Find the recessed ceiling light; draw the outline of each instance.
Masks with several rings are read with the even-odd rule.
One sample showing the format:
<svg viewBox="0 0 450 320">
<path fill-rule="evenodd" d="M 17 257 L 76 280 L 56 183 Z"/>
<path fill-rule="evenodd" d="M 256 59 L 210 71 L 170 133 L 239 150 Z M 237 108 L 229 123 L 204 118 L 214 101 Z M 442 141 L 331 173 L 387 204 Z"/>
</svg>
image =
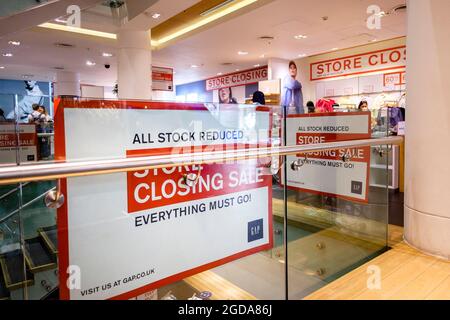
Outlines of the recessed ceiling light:
<svg viewBox="0 0 450 320">
<path fill-rule="evenodd" d="M 5 67 L 4 66 L 0 66 L 0 69 L 5 69 Z"/>
<path fill-rule="evenodd" d="M 198 65 L 193 64 L 192 66 L 191 64 L 191 68 L 198 68 Z"/>
<path fill-rule="evenodd" d="M 19 41 L 14 41 L 12 40 L 8 42 L 8 44 L 16 46 L 20 46 L 21 42 Z"/>
<path fill-rule="evenodd" d="M 102 55 L 104 57 L 111 57 L 114 55 L 111 53 L 103 52 Z"/>
<path fill-rule="evenodd" d="M 248 55 L 248 52 L 244 51 L 238 51 L 238 55 Z"/>
<path fill-rule="evenodd" d="M 339 49 L 340 48 L 334 47 L 336 48 L 332 48 L 331 51 L 335 51 Z"/>
<path fill-rule="evenodd" d="M 13 54 L 11 53 L 3 53 L 2 56 L 5 57 L 13 57 Z"/>
<path fill-rule="evenodd" d="M 220 72 L 216 74 L 218 75 L 216 76 L 219 76 L 224 75 L 222 74 L 224 73 Z"/>
<path fill-rule="evenodd" d="M 157 19 L 162 15 L 158 13 L 154 13 L 153 15 L 152 13 L 152 17 L 153 19 Z"/>
<path fill-rule="evenodd" d="M 298 57 L 306 57 L 307 55 L 303 53 L 304 54 L 299 54 Z"/>
<path fill-rule="evenodd" d="M 22 75 L 22 78 L 25 79 L 30 79 L 35 76 L 33 75 Z"/>
<path fill-rule="evenodd" d="M 255 64 L 254 67 L 260 67 L 260 64 Z"/>
<path fill-rule="evenodd" d="M 236 71 L 240 71 L 240 69 L 236 69 Z"/>
<path fill-rule="evenodd" d="M 263 54 L 259 57 L 261 58 L 265 58 L 265 54 Z"/>
<path fill-rule="evenodd" d="M 369 41 L 373 42 L 376 42 L 378 40 L 376 39 L 373 39 Z"/>
<path fill-rule="evenodd" d="M 302 39 L 306 39 L 308 37 L 305 35 L 297 35 L 293 37 L 298 40 Z"/>
<path fill-rule="evenodd" d="M 86 60 L 86 65 L 89 66 L 94 66 L 97 64 L 95 62 L 88 60 L 87 62 Z"/>
<path fill-rule="evenodd" d="M 62 23 L 66 24 L 67 22 L 67 20 L 65 20 L 60 17 L 61 18 L 57 18 L 53 20 L 56 22 Z"/>
</svg>

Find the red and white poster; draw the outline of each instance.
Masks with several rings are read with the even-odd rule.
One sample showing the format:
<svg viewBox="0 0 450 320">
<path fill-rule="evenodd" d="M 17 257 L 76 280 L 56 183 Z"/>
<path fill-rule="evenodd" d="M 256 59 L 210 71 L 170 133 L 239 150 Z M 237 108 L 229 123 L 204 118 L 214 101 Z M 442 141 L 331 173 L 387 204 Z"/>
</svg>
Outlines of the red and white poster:
<svg viewBox="0 0 450 320">
<path fill-rule="evenodd" d="M 399 72 L 387 73 L 383 75 L 383 81 L 384 87 L 389 87 L 402 85 L 406 84 L 405 78 L 406 72 L 404 71 Z"/>
<path fill-rule="evenodd" d="M 310 81 L 322 80 L 344 76 L 354 75 L 405 68 L 406 66 L 406 46 L 398 46 L 400 47 L 391 48 L 370 52 L 339 58 L 316 62 L 310 64 Z"/>
<path fill-rule="evenodd" d="M 209 91 L 217 90 L 223 88 L 227 88 L 231 87 L 247 85 L 257 83 L 260 81 L 268 80 L 268 66 L 264 66 L 253 69 L 227 74 L 212 78 L 206 80 L 206 90 Z"/>
<path fill-rule="evenodd" d="M 66 179 L 61 182 L 66 199 L 64 206 L 58 209 L 60 292 L 62 299 L 129 299 L 203 271 L 272 247 L 271 174 L 266 172 L 263 160 L 254 159 L 204 165 L 194 165 Z M 124 101 L 103 103 L 96 101 L 72 102 L 61 100 L 55 121 L 56 158 L 66 160 L 133 157 L 170 154 L 175 158 L 182 152 L 244 148 L 270 144 L 271 119 L 269 109 L 265 107 L 235 105 L 226 107 L 211 105 Z M 197 182 L 191 186 L 185 183 L 184 174 L 197 175 Z"/>
<path fill-rule="evenodd" d="M 359 147 L 361 148 L 341 149 L 307 154 L 287 156 L 287 182 L 288 188 L 301 191 L 337 197 L 353 201 L 368 202 L 370 159 L 370 147 Z M 286 121 L 286 145 L 303 145 L 370 138 L 370 112 L 359 112 L 357 113 L 329 113 L 298 115 L 289 115 Z M 294 161 L 299 161 L 301 166 L 296 171 L 290 166 Z"/>
<path fill-rule="evenodd" d="M 16 132 L 16 125 L 12 123 L 0 123 L 0 164 L 8 164 L 20 162 L 20 163 L 37 161 L 37 142 L 36 125 L 32 124 L 21 124 L 18 126 L 19 132 Z M 19 158 L 17 160 L 17 140 L 20 139 Z"/>
<path fill-rule="evenodd" d="M 152 90 L 157 91 L 173 91 L 173 79 L 174 81 L 173 73 L 173 69 L 171 68 L 159 67 L 153 66 L 152 69 Z"/>
</svg>

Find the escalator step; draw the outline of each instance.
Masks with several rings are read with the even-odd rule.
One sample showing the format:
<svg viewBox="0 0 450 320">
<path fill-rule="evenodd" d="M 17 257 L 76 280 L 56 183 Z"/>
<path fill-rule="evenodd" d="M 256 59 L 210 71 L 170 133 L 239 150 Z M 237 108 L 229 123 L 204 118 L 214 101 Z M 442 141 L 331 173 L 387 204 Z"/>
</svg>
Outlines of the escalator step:
<svg viewBox="0 0 450 320">
<path fill-rule="evenodd" d="M 56 258 L 54 254 L 48 250 L 44 242 L 43 238 L 39 237 L 25 240 L 25 255 L 27 264 L 31 272 L 35 273 L 51 269 L 56 268 Z"/>
<path fill-rule="evenodd" d="M 9 252 L 5 253 L 0 256 L 0 263 L 6 286 L 7 289 L 12 290 L 18 289 L 26 285 L 30 286 L 34 284 L 34 277 L 31 272 L 27 269 L 24 275 L 24 256 L 20 250 L 16 250 Z"/>
<path fill-rule="evenodd" d="M 0 269 L 0 300 L 6 300 L 10 299 L 10 293 L 8 289 L 6 287 L 5 280 L 4 282 L 3 271 L 2 273 Z"/>
<path fill-rule="evenodd" d="M 40 228 L 37 230 L 39 235 L 41 236 L 48 250 L 55 255 L 58 253 L 57 248 L 58 248 L 57 235 L 57 227 L 55 226 L 49 226 L 51 227 Z"/>
</svg>

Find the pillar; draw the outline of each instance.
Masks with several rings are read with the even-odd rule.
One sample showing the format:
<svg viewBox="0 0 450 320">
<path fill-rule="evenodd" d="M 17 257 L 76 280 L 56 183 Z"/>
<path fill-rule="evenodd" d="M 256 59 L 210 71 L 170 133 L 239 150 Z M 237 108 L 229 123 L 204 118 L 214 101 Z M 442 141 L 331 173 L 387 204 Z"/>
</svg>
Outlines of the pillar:
<svg viewBox="0 0 450 320">
<path fill-rule="evenodd" d="M 80 77 L 79 73 L 72 72 L 66 71 L 58 71 L 56 76 L 55 91 L 55 96 L 73 96 L 77 97 L 81 96 L 80 81 Z"/>
<path fill-rule="evenodd" d="M 150 31 L 146 31 L 122 29 L 118 33 L 117 37 L 118 41 L 118 95 L 120 99 L 133 99 L 150 100 L 152 96 L 152 89 L 151 44 L 151 35 Z"/>
<path fill-rule="evenodd" d="M 407 123 L 406 134 L 405 201 L 405 241 L 414 247 L 428 254 L 450 259 L 450 167 L 449 163 L 450 155 L 450 61 L 448 57 L 450 50 L 450 20 L 448 16 L 450 9 L 450 0 L 408 0 L 407 63 L 407 102 L 406 119 Z"/>
</svg>

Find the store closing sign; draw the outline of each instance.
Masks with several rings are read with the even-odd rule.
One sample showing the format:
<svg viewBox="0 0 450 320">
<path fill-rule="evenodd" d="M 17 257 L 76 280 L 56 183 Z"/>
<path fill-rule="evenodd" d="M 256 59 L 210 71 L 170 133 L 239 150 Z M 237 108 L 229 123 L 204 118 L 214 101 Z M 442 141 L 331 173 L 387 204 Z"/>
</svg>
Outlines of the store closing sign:
<svg viewBox="0 0 450 320">
<path fill-rule="evenodd" d="M 399 47 L 391 48 L 339 58 L 323 61 L 311 63 L 310 68 L 310 79 L 311 81 L 328 79 L 337 77 L 361 74 L 404 68 L 406 65 L 406 46 L 401 46 Z"/>
<path fill-rule="evenodd" d="M 37 161 L 37 140 L 36 125 L 32 124 L 21 124 L 17 127 L 20 131 L 16 132 L 16 124 L 0 123 L 0 164 L 23 162 L 30 162 Z M 18 154 L 17 152 L 17 143 L 18 139 L 20 146 Z M 20 159 L 16 159 L 18 155 Z"/>
<path fill-rule="evenodd" d="M 66 271 L 69 266 L 78 266 L 81 273 L 80 287 L 61 286 L 61 299 L 128 299 L 208 269 L 272 247 L 271 190 L 272 176 L 265 173 L 264 161 L 246 159 L 242 161 L 144 170 L 133 172 L 66 179 L 61 184 L 67 201 L 58 211 L 60 283 L 65 285 L 70 279 Z M 175 157 L 186 152 L 242 148 L 269 144 L 270 113 L 266 107 L 235 106 L 218 110 L 204 105 L 148 102 L 104 102 L 85 101 L 77 103 L 61 101 L 56 118 L 56 157 L 68 160 L 171 154 Z M 187 185 L 185 174 L 197 174 L 196 184 Z M 254 119 L 252 123 L 243 119 Z"/>
<path fill-rule="evenodd" d="M 268 79 L 268 67 L 264 66 L 249 70 L 224 75 L 217 77 L 211 78 L 206 80 L 206 91 L 219 90 L 217 89 L 232 87 L 246 85 L 257 83 Z"/>
<path fill-rule="evenodd" d="M 368 202 L 370 159 L 370 147 L 355 148 L 316 152 L 306 155 L 295 155 L 287 157 L 288 168 L 287 175 L 288 188 L 308 192 L 339 197 L 351 201 Z M 370 112 L 360 112 L 358 113 L 331 113 L 300 115 L 291 115 L 286 119 L 287 145 L 301 145 L 370 138 Z M 297 171 L 289 165 L 297 161 L 301 162 Z"/>
</svg>

